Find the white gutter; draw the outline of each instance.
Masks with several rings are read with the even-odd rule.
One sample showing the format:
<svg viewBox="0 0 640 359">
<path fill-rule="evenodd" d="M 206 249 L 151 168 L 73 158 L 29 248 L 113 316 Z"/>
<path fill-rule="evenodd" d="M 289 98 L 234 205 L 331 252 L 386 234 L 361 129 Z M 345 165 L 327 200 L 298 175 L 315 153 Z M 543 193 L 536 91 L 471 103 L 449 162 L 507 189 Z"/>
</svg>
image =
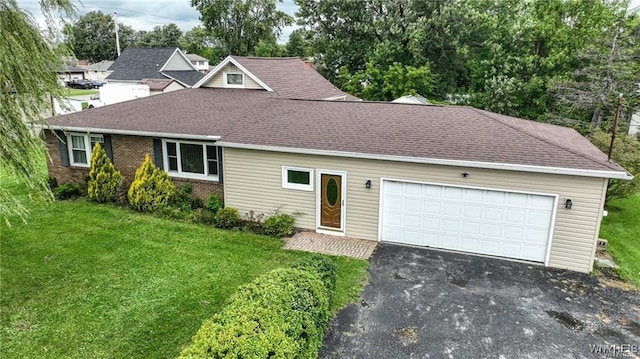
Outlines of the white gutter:
<svg viewBox="0 0 640 359">
<path fill-rule="evenodd" d="M 427 164 L 449 166 L 491 169 L 500 170 L 567 175 L 603 178 L 612 178 L 630 180 L 634 178 L 632 174 L 625 172 L 592 170 L 526 165 L 484 162 L 442 159 L 387 155 L 361 153 L 326 150 L 319 150 L 271 146 L 234 143 L 221 141 L 217 142 L 217 146 L 232 148 L 257 150 L 303 154 L 368 159 Z"/>
<path fill-rule="evenodd" d="M 47 125 L 45 126 L 36 126 L 38 127 L 53 130 L 60 130 L 70 132 L 105 134 L 110 134 L 127 135 L 149 137 L 171 138 L 176 139 L 190 139 L 195 140 L 216 141 L 220 139 L 220 136 L 208 135 L 194 135 L 146 131 L 124 130 L 107 129 L 84 127 L 76 127 L 52 125 Z"/>
</svg>

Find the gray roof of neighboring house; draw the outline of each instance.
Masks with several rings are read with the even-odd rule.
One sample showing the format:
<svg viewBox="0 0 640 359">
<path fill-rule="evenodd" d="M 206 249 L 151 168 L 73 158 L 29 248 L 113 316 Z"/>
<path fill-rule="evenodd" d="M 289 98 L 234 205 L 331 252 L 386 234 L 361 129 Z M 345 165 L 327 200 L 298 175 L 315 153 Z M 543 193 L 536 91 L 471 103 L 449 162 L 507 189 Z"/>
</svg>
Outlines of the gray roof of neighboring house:
<svg viewBox="0 0 640 359">
<path fill-rule="evenodd" d="M 163 71 L 162 74 L 169 78 L 174 79 L 190 86 L 194 85 L 197 82 L 205 75 L 198 71 Z"/>
<path fill-rule="evenodd" d="M 270 58 L 250 57 L 232 56 L 232 58 L 242 65 L 246 69 L 262 81 L 282 97 L 290 98 L 309 99 L 323 99 L 333 97 L 340 97 L 344 96 L 344 100 L 359 100 L 358 98 L 342 91 L 337 88 L 314 69 L 297 57 L 289 58 Z"/>
<path fill-rule="evenodd" d="M 208 59 L 196 54 L 185 54 L 187 58 L 191 61 L 209 61 L 209 59 Z"/>
<path fill-rule="evenodd" d="M 100 62 L 84 66 L 82 67 L 88 70 L 95 71 L 107 71 L 109 68 L 114 62 L 115 61 L 104 60 L 100 61 Z"/>
<path fill-rule="evenodd" d="M 271 92 L 251 90 L 202 88 L 182 90 L 52 118 L 48 120 L 52 126 L 171 133 L 185 135 L 220 136 L 220 142 L 284 148 L 342 152 L 410 158 L 467 161 L 624 173 L 624 169 L 617 164 L 608 162 L 606 156 L 586 139 L 573 129 L 496 114 L 470 107 L 399 104 L 384 102 L 297 100 L 283 98 Z"/>
<path fill-rule="evenodd" d="M 167 78 L 160 70 L 176 51 L 176 48 L 126 48 L 108 69 L 114 71 L 106 78 L 109 80 L 140 80 L 144 78 L 154 78 L 158 79 Z M 169 76 L 190 86 L 194 85 L 204 75 L 196 70 L 187 70 L 183 71 L 171 71 L 173 74 Z"/>
</svg>

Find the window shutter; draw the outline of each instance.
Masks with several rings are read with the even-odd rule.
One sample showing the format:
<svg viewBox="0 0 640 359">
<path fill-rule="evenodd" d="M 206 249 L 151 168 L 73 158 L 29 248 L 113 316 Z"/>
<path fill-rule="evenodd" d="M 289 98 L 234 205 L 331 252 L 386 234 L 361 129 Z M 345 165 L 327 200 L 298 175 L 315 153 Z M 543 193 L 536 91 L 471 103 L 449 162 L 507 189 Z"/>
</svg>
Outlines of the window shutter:
<svg viewBox="0 0 640 359">
<path fill-rule="evenodd" d="M 108 157 L 111 161 L 112 163 L 114 162 L 113 155 L 112 144 L 110 135 L 103 135 L 103 141 L 104 149 Z"/>
<path fill-rule="evenodd" d="M 54 131 L 58 139 L 59 149 L 61 161 L 63 166 L 68 167 L 70 166 L 70 163 L 68 147 L 66 141 L 66 137 L 63 131 Z"/>
<path fill-rule="evenodd" d="M 162 147 L 162 141 L 159 139 L 153 139 L 154 159 L 155 165 L 160 169 L 164 170 L 163 152 Z"/>
<path fill-rule="evenodd" d="M 219 183 L 223 183 L 223 159 L 222 161 L 223 155 L 223 151 L 222 147 L 218 146 L 217 147 L 217 159 L 218 171 Z"/>
</svg>

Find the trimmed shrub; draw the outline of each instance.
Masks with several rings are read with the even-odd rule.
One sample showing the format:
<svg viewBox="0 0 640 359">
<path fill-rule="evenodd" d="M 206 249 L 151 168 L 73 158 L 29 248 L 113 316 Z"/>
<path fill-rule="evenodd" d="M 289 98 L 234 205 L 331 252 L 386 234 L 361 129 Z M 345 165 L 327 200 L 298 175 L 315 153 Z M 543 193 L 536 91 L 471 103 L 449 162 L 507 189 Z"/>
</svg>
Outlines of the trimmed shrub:
<svg viewBox="0 0 640 359">
<path fill-rule="evenodd" d="M 100 144 L 96 143 L 93 149 L 90 164 L 89 178 L 87 182 L 87 193 L 89 198 L 97 202 L 111 202 L 116 200 L 118 195 L 118 187 L 124 178 L 121 173 L 117 171 Z"/>
<path fill-rule="evenodd" d="M 256 213 L 255 211 L 250 211 L 244 215 L 243 220 L 242 230 L 246 232 L 250 232 L 258 234 L 262 234 L 264 232 L 262 220 L 264 218 L 264 214 L 260 213 Z"/>
<path fill-rule="evenodd" d="M 265 219 L 263 227 L 264 227 L 264 234 L 275 237 L 279 238 L 286 237 L 290 235 L 294 232 L 294 224 L 295 220 L 293 216 L 283 213 L 275 213 Z"/>
<path fill-rule="evenodd" d="M 210 195 L 207 200 L 206 209 L 216 214 L 220 209 L 224 208 L 224 205 L 222 201 L 218 195 Z"/>
<path fill-rule="evenodd" d="M 317 254 L 312 254 L 312 255 L 302 258 L 292 264 L 292 268 L 303 270 L 317 275 L 321 279 L 331 297 L 336 288 L 337 274 L 337 264 L 333 259 L 325 255 Z"/>
<path fill-rule="evenodd" d="M 53 194 L 56 199 L 62 200 L 79 197 L 82 192 L 81 185 L 74 183 L 67 183 L 60 185 L 53 190 Z"/>
<path fill-rule="evenodd" d="M 203 207 L 202 200 L 192 195 L 193 189 L 191 185 L 187 184 L 180 187 L 175 193 L 171 201 L 171 206 L 172 206 L 184 211 L 188 211 Z"/>
<path fill-rule="evenodd" d="M 147 154 L 142 164 L 137 170 L 133 181 L 128 192 L 128 199 L 131 207 L 139 211 L 146 212 L 153 211 L 168 204 L 173 197 L 176 190 L 167 173 L 157 168 L 153 163 L 149 154 Z"/>
<path fill-rule="evenodd" d="M 324 330 L 329 321 L 330 314 L 326 288 L 316 275 L 302 270 L 290 268 L 280 268 L 272 271 L 258 278 L 254 282 L 244 286 L 233 296 L 229 305 L 210 319 L 205 321 L 190 343 L 182 352 L 179 358 L 316 358 L 323 341 Z"/>
<path fill-rule="evenodd" d="M 215 214 L 208 210 L 204 208 L 198 208 L 193 212 L 194 218 L 194 222 L 209 225 L 213 225 L 214 223 L 215 218 Z"/>
<path fill-rule="evenodd" d="M 224 229 L 231 229 L 240 227 L 241 222 L 238 209 L 231 207 L 226 207 L 219 210 L 216 214 L 213 221 L 214 227 Z"/>
</svg>

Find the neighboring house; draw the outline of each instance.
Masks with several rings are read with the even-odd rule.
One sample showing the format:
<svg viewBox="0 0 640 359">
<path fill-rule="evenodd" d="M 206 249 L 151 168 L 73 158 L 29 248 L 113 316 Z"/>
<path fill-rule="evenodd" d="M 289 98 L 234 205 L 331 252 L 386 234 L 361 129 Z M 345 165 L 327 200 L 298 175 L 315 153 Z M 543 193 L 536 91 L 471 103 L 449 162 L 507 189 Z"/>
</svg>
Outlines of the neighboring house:
<svg viewBox="0 0 640 359">
<path fill-rule="evenodd" d="M 77 66 L 69 65 L 65 65 L 62 70 L 57 72 L 58 77 L 61 81 L 66 82 L 71 81 L 75 79 L 86 79 L 87 72 L 84 68 Z"/>
<path fill-rule="evenodd" d="M 208 59 L 203 57 L 196 54 L 186 54 L 187 57 L 191 63 L 196 69 L 204 74 L 208 73 L 210 68 Z"/>
<path fill-rule="evenodd" d="M 296 227 L 335 235 L 461 251 L 528 261 L 548 266 L 587 272 L 592 269 L 608 178 L 629 179 L 633 177 L 572 129 L 505 116 L 468 107 L 420 105 L 357 101 L 330 101 L 321 99 L 356 99 L 339 91 L 300 60 L 229 57 L 192 88 L 50 119 L 45 137 L 50 157 L 49 174 L 60 183 L 83 180 L 87 173 L 92 144 L 100 141 L 116 166 L 130 183 L 146 152 L 152 155 L 157 165 L 166 171 L 177 185 L 191 184 L 196 196 L 221 195 L 227 206 L 236 207 L 242 213 L 253 211 L 267 214 L 277 210 L 284 213 L 298 213 Z"/>
<path fill-rule="evenodd" d="M 633 113 L 630 122 L 628 134 L 631 136 L 635 136 L 636 134 L 640 133 L 640 112 Z"/>
<path fill-rule="evenodd" d="M 137 83 L 143 79 L 173 79 L 185 87 L 191 87 L 197 82 L 202 79 L 204 75 L 195 68 L 180 49 L 176 48 L 126 48 L 109 68 L 112 72 L 106 79 L 112 83 Z"/>
<path fill-rule="evenodd" d="M 105 81 L 106 77 L 113 72 L 108 69 L 115 61 L 104 60 L 97 63 L 92 64 L 88 65 L 80 66 L 86 70 L 86 79 L 92 80 Z"/>
<path fill-rule="evenodd" d="M 427 105 L 431 103 L 424 97 L 419 95 L 406 95 L 401 97 L 400 97 L 390 102 L 396 103 L 415 104 Z"/>
<path fill-rule="evenodd" d="M 149 85 L 150 95 L 155 95 L 167 92 L 170 92 L 186 88 L 178 82 L 172 79 L 143 79 L 138 82 L 140 84 Z"/>
</svg>

